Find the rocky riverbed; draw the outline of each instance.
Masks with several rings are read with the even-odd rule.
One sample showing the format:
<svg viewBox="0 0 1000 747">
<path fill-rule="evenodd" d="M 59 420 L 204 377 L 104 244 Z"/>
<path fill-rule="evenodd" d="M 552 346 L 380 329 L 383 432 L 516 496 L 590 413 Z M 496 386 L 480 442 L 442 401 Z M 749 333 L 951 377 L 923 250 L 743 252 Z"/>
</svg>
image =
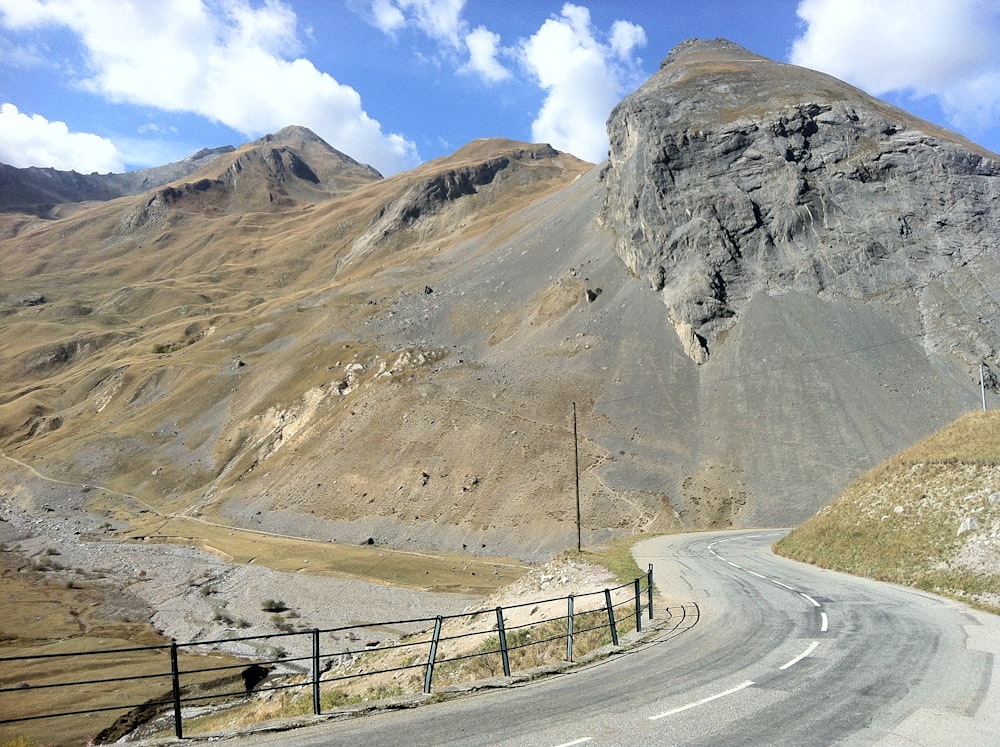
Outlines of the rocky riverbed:
<svg viewBox="0 0 1000 747">
<path fill-rule="evenodd" d="M 602 568 L 566 560 L 543 565 L 487 599 L 474 595 L 427 591 L 344 577 L 283 572 L 248 563 L 234 564 L 216 554 L 184 545 L 123 541 L 115 535 L 124 525 L 84 510 L 86 490 L 21 471 L 0 476 L 0 543 L 5 570 L 33 574 L 33 578 L 57 588 L 95 587 L 104 591 L 102 605 L 89 614 L 104 620 L 150 625 L 165 636 L 183 643 L 269 635 L 316 628 L 324 630 L 373 623 L 360 631 L 332 632 L 324 635 L 325 650 L 357 648 L 359 639 L 387 641 L 428 626 L 424 623 L 373 625 L 384 621 L 429 619 L 479 608 L 519 604 L 528 600 L 594 591 L 611 584 L 610 574 Z M 308 655 L 311 642 L 307 635 L 213 645 L 214 649 L 249 658 L 270 658 L 280 649 L 290 657 Z"/>
</svg>

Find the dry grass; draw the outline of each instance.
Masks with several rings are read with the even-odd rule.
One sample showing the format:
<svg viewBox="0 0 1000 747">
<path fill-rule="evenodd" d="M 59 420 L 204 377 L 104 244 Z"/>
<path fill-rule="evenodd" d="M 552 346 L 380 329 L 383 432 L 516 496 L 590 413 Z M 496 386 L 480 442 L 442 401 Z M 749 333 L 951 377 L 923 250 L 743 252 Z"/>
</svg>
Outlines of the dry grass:
<svg viewBox="0 0 1000 747">
<path fill-rule="evenodd" d="M 146 540 L 178 543 L 211 551 L 236 564 L 251 563 L 279 571 L 323 575 L 346 576 L 423 590 L 478 595 L 486 595 L 511 582 L 527 571 L 529 566 L 509 558 L 472 557 L 446 553 L 410 552 L 375 546 L 359 546 L 305 539 L 239 529 L 192 518 L 174 517 L 161 522 L 141 533 Z"/>
<path fill-rule="evenodd" d="M 32 686 L 0 695 L 0 714 L 10 717 L 130 705 L 170 692 L 170 660 L 166 649 L 107 655 L 92 653 L 104 650 L 166 645 L 170 643 L 145 621 L 104 615 L 101 610 L 107 592 L 84 578 L 72 585 L 47 579 L 44 573 L 9 569 L 0 580 L 0 598 L 4 612 L 0 621 L 0 657 L 89 653 L 93 655 L 7 662 L 2 665 L 3 687 Z M 40 740 L 45 744 L 79 744 L 111 725 L 125 710 L 0 725 L 0 740 Z M 241 664 L 236 658 L 213 654 L 210 664 L 201 656 L 181 653 L 181 670 Z M 140 677 L 151 674 L 164 674 L 158 678 L 66 688 L 34 689 L 41 685 L 81 680 Z M 203 673 L 185 678 L 185 684 L 203 683 L 227 674 Z"/>
<path fill-rule="evenodd" d="M 953 596 L 1000 611 L 1000 513 L 1000 421 L 1000 410 L 984 413 L 971 413 L 863 475 L 836 500 L 774 547 L 781 554 L 820 566 Z M 975 518 L 976 528 L 959 534 L 961 523 Z"/>
<path fill-rule="evenodd" d="M 632 548 L 639 542 L 649 538 L 649 535 L 638 534 L 628 537 L 617 538 L 605 544 L 593 547 L 584 547 L 580 553 L 569 551 L 559 555 L 602 566 L 608 569 L 621 584 L 627 583 L 646 574 L 647 570 L 639 568 L 632 554 Z"/>
</svg>

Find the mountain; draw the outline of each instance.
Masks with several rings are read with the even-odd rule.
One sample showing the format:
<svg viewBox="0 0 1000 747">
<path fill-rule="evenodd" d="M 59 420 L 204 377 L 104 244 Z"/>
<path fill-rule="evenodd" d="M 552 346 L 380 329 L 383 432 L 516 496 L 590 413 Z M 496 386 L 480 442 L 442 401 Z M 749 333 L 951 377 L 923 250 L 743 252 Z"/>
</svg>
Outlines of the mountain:
<svg viewBox="0 0 1000 747">
<path fill-rule="evenodd" d="M 44 217 L 57 205 L 89 201 L 102 201 L 128 195 L 134 195 L 184 177 L 196 171 L 220 155 L 235 150 L 231 145 L 220 148 L 202 150 L 188 158 L 172 164 L 122 173 L 84 175 L 77 172 L 35 167 L 21 168 L 0 164 L 0 212 L 22 212 Z"/>
<path fill-rule="evenodd" d="M 204 178 L 186 183 L 190 193 L 210 191 L 213 181 L 230 184 L 238 179 L 249 185 L 260 174 L 271 188 L 283 184 L 297 184 L 300 189 L 297 197 L 310 200 L 325 190 L 342 191 L 362 182 L 382 178 L 374 168 L 359 163 L 331 147 L 307 128 L 291 126 L 238 149 L 231 146 L 202 150 L 181 162 L 123 173 L 86 175 L 47 168 L 17 168 L 0 163 L 0 212 L 31 214 L 40 217 L 59 217 L 48 215 L 57 205 L 93 201 L 108 201 L 119 197 L 137 195 L 198 174 Z M 246 175 L 241 174 L 245 168 L 251 169 Z M 301 191 L 306 184 L 313 186 Z"/>
<path fill-rule="evenodd" d="M 77 507 L 141 536 L 166 537 L 194 530 L 180 518 L 327 540 L 538 559 L 576 544 L 574 453 L 579 454 L 583 541 L 588 544 L 641 530 L 795 524 L 813 514 L 861 472 L 979 404 L 977 363 L 998 356 L 998 312 L 998 157 L 824 75 L 767 60 L 724 41 L 693 41 L 672 51 L 657 74 L 611 114 L 611 159 L 596 167 L 542 145 L 487 139 L 385 180 L 298 127 L 218 155 L 188 175 L 138 194 L 54 211 L 54 219 L 7 216 L 0 253 L 0 449 L 47 480 L 0 474 L 22 510 Z"/>
<path fill-rule="evenodd" d="M 995 329 L 997 295 L 984 300 L 976 287 L 977 269 L 993 262 L 1000 221 L 995 206 L 1000 195 L 997 155 L 866 95 L 834 78 L 757 56 L 727 41 L 695 41 L 676 47 L 653 78 L 617 106 L 609 121 L 611 148 L 604 219 L 617 235 L 616 249 L 631 271 L 647 279 L 664 298 L 674 327 L 694 361 L 706 361 L 716 335 L 734 326 L 755 294 L 800 291 L 829 298 L 897 301 L 913 293 L 922 299 L 922 328 L 941 326 L 944 338 L 929 342 L 939 348 L 990 354 L 988 327 Z M 964 340 L 946 333 L 953 323 L 982 313 L 982 301 L 989 300 L 983 329 L 967 328 Z M 964 309 L 953 309 L 934 300 L 938 293 L 970 301 Z M 938 319 L 951 311 L 962 318 Z"/>
</svg>

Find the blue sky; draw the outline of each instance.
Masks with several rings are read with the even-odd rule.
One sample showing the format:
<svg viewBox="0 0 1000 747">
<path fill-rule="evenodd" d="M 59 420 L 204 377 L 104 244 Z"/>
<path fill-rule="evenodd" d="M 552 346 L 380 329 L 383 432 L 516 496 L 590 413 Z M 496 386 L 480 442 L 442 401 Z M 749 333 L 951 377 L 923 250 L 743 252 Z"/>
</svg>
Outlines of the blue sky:
<svg viewBox="0 0 1000 747">
<path fill-rule="evenodd" d="M 308 126 L 339 150 L 389 175 L 452 152 L 474 138 L 499 136 L 551 145 L 596 163 L 607 151 L 604 123 L 614 104 L 652 75 L 671 48 L 688 37 L 727 38 L 761 55 L 825 71 L 932 121 L 954 129 L 994 151 L 1000 151 L 1000 2 L 994 0 L 580 0 L 572 3 L 531 0 L 0 0 L 0 162 L 83 171 L 121 171 L 179 160 L 206 146 L 237 145 L 292 123 Z"/>
</svg>

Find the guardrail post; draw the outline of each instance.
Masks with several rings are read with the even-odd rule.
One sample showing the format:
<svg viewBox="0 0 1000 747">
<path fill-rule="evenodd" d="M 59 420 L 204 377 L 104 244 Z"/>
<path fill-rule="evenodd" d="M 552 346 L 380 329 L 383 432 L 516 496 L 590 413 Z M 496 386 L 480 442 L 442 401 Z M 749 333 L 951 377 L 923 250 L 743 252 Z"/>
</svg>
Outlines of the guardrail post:
<svg viewBox="0 0 1000 747">
<path fill-rule="evenodd" d="M 181 701 L 178 653 L 178 646 L 175 639 L 171 639 L 170 650 L 173 707 L 175 727 L 175 736 L 179 739 L 183 739 L 183 733 L 181 709 Z"/>
<path fill-rule="evenodd" d="M 636 632 L 642 632 L 642 627 L 641 600 L 640 581 L 637 577 L 634 581 L 634 591 L 635 613 Z"/>
<path fill-rule="evenodd" d="M 567 661 L 573 662 L 574 637 L 574 598 L 572 594 L 567 597 Z"/>
<path fill-rule="evenodd" d="M 313 628 L 311 632 L 312 636 L 312 687 L 313 707 L 314 715 L 321 715 L 320 688 L 320 649 L 319 628 Z"/>
<path fill-rule="evenodd" d="M 440 637 L 442 622 L 442 616 L 437 616 L 435 623 L 434 631 L 432 636 L 430 650 L 425 672 L 424 689 L 425 694 L 430 693 L 434 666 L 438 644 Z"/>
<path fill-rule="evenodd" d="M 504 677 L 510 677 L 511 673 L 510 666 L 507 641 L 504 623 L 503 612 L 502 607 L 497 606 L 496 610 L 500 648 L 502 658 Z"/>
<path fill-rule="evenodd" d="M 617 647 L 619 644 L 617 629 L 615 619 L 614 610 L 611 597 L 611 592 L 609 589 L 605 589 L 605 594 L 606 604 L 609 622 L 609 626 L 612 638 L 613 645 Z"/>
<path fill-rule="evenodd" d="M 653 564 L 648 564 L 647 581 L 648 607 L 648 616 L 651 621 L 654 615 L 653 604 Z"/>
</svg>

